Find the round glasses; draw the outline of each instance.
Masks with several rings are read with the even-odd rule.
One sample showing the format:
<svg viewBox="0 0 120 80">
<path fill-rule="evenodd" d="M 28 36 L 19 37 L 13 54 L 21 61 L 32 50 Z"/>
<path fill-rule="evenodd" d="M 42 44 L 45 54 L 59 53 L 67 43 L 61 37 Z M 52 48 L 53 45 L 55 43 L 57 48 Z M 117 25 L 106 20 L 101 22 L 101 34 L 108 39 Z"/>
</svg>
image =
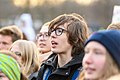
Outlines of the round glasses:
<svg viewBox="0 0 120 80">
<path fill-rule="evenodd" d="M 62 28 L 54 28 L 56 29 L 51 29 L 48 31 L 48 35 L 51 36 L 51 33 L 55 31 L 55 34 L 58 36 L 62 35 L 63 32 L 67 32 L 68 31 Z"/>
<path fill-rule="evenodd" d="M 48 32 L 44 32 L 46 33 L 41 33 L 37 34 L 36 39 L 38 39 L 42 37 L 46 40 L 50 37 L 48 34 Z"/>
</svg>

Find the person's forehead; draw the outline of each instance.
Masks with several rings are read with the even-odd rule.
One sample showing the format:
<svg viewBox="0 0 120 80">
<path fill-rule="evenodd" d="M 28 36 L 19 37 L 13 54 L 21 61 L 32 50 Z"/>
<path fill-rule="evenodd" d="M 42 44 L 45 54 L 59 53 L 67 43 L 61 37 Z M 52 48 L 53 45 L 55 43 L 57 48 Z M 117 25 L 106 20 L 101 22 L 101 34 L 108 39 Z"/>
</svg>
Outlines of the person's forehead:
<svg viewBox="0 0 120 80">
<path fill-rule="evenodd" d="M 0 33 L 0 39 L 6 39 L 4 38 L 11 39 L 13 38 L 9 35 L 1 35 Z"/>
<path fill-rule="evenodd" d="M 60 28 L 67 29 L 67 24 L 63 24 L 58 26 L 56 25 L 55 24 L 54 28 Z"/>
</svg>

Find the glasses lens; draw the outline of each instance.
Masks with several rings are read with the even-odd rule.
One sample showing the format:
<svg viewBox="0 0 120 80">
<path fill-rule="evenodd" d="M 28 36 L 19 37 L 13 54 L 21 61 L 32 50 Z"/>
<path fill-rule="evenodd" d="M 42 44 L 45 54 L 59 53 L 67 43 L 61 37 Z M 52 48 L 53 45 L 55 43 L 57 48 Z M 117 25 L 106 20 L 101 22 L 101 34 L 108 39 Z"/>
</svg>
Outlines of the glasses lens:
<svg viewBox="0 0 120 80">
<path fill-rule="evenodd" d="M 49 37 L 48 32 L 43 33 L 45 34 L 39 33 L 36 38 L 37 39 L 38 39 L 42 37 L 45 39 L 48 39 Z"/>
<path fill-rule="evenodd" d="M 56 35 L 59 36 L 62 34 L 64 29 L 60 28 L 57 28 L 55 31 Z"/>
<path fill-rule="evenodd" d="M 63 31 L 67 32 L 67 30 L 61 28 L 57 28 L 55 29 L 50 29 L 48 32 L 48 36 L 51 36 L 51 33 L 55 31 L 55 33 L 58 37 L 59 36 L 63 33 Z"/>
</svg>

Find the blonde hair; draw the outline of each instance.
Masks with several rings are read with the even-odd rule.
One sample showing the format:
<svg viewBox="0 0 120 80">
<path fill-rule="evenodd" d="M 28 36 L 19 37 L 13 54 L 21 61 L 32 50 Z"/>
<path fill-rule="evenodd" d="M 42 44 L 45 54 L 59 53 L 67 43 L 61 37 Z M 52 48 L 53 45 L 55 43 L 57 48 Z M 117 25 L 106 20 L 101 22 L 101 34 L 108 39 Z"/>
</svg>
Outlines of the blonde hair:
<svg viewBox="0 0 120 80">
<path fill-rule="evenodd" d="M 19 40 L 15 41 L 12 45 L 10 49 L 15 45 L 17 45 L 21 51 L 21 56 L 22 62 L 21 60 L 22 65 L 22 69 L 21 69 L 23 73 L 27 75 L 28 76 L 32 73 L 38 71 L 39 67 L 39 55 L 38 57 L 39 54 L 39 50 L 38 52 L 37 47 L 35 43 L 31 41 L 23 40 Z"/>
<path fill-rule="evenodd" d="M 110 54 L 111 53 L 107 53 L 106 55 L 107 59 L 106 60 L 106 64 L 104 69 L 103 74 L 99 80 L 105 80 L 110 77 L 112 76 L 120 73 L 120 70 L 117 64 L 114 60 Z"/>
<path fill-rule="evenodd" d="M 114 23 L 110 24 L 107 28 L 107 30 L 120 30 L 120 22 L 118 23 Z"/>
<path fill-rule="evenodd" d="M 120 74 L 119 74 L 112 76 L 106 80 L 120 80 Z"/>
<path fill-rule="evenodd" d="M 51 21 L 44 23 L 41 27 L 39 33 L 41 31 L 42 27 L 48 26 L 49 28 L 50 22 Z"/>
<path fill-rule="evenodd" d="M 84 80 L 85 77 L 83 76 L 85 76 L 84 71 L 81 71 L 78 77 L 78 80 Z"/>
</svg>

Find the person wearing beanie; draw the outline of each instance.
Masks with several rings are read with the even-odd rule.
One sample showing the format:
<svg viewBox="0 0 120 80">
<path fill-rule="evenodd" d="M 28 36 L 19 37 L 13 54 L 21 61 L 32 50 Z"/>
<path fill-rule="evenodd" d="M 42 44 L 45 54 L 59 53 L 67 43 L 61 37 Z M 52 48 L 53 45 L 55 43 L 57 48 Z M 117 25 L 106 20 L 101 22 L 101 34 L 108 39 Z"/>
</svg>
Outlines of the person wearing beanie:
<svg viewBox="0 0 120 80">
<path fill-rule="evenodd" d="M 6 50 L 1 50 L 0 53 L 0 80 L 28 80 L 24 73 L 21 72 L 20 65 L 17 60 L 17 56 L 14 54 L 13 53 L 13 52 Z"/>
<path fill-rule="evenodd" d="M 99 31 L 95 32 L 89 37 L 84 46 L 85 46 L 84 51 L 85 51 L 85 55 L 83 59 L 83 68 L 84 76 L 84 80 L 110 80 L 112 80 L 107 78 L 111 78 L 109 77 L 114 76 L 118 75 L 120 77 L 120 49 L 120 31 L 118 30 L 102 30 L 104 31 Z M 79 80 L 81 80 L 80 78 Z M 114 80 L 116 80 L 115 78 Z"/>
<path fill-rule="evenodd" d="M 20 80 L 20 73 L 21 75 L 20 70 L 18 63 L 17 62 L 17 61 L 10 56 L 0 53 L 0 80 Z"/>
</svg>

